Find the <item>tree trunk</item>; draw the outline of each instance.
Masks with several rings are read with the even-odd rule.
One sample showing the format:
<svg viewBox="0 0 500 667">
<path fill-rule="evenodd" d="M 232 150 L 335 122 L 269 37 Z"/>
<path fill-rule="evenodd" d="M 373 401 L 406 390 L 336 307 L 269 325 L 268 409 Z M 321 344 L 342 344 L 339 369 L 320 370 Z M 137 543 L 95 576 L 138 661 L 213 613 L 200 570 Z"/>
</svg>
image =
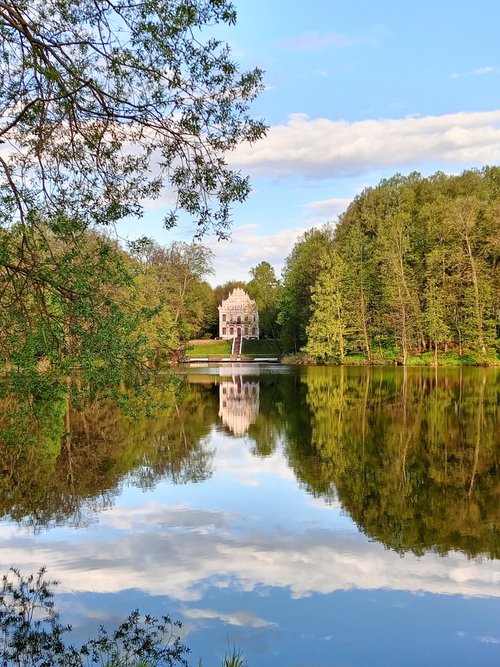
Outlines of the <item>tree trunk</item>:
<svg viewBox="0 0 500 667">
<path fill-rule="evenodd" d="M 466 243 L 471 269 L 474 292 L 474 298 L 475 302 L 474 306 L 476 318 L 478 334 L 478 343 L 482 353 L 486 354 L 486 347 L 484 341 L 482 317 L 480 302 L 478 280 L 476 268 L 469 237 L 467 232 L 464 237 Z"/>
</svg>

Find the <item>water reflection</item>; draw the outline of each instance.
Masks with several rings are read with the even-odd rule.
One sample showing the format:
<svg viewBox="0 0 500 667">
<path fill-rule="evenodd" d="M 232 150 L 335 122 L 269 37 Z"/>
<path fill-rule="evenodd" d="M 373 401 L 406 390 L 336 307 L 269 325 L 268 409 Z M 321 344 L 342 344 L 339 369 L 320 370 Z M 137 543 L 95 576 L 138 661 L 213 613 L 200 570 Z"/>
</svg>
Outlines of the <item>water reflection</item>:
<svg viewBox="0 0 500 667">
<path fill-rule="evenodd" d="M 251 665 L 292 667 L 298 664 L 400 667 L 401 662 L 418 667 L 425 642 L 427 664 L 498 665 L 500 657 L 500 543 L 498 538 L 500 481 L 500 373 L 499 369 L 435 370 L 307 368 L 272 373 L 255 367 L 238 374 L 230 369 L 193 372 L 182 403 L 170 406 L 158 421 L 127 422 L 113 406 L 94 406 L 92 412 L 70 413 L 71 439 L 63 431 L 48 441 L 44 456 L 34 446 L 17 450 L 2 442 L 5 474 L 0 479 L 0 508 L 7 517 L 0 525 L 0 559 L 4 569 L 13 563 L 28 573 L 45 564 L 68 592 L 69 621 L 77 628 L 94 626 L 135 607 L 160 614 L 166 611 L 184 621 L 194 665 L 201 655 L 207 664 L 219 664 L 229 640 L 242 648 Z M 48 529 L 36 535 L 31 529 L 42 526 Z"/>
<path fill-rule="evenodd" d="M 341 503 L 364 532 L 400 553 L 410 550 L 419 555 L 429 548 L 445 554 L 451 549 L 460 549 L 470 556 L 487 555 L 492 558 L 500 557 L 500 507 L 498 501 L 500 485 L 500 372 L 489 369 L 455 369 L 438 373 L 429 369 L 389 373 L 379 368 L 367 372 L 347 373 L 345 369 L 307 369 L 302 378 L 307 387 L 306 403 L 310 412 L 311 446 L 320 458 L 311 471 L 306 457 L 295 470 L 313 494 L 329 498 L 328 482 L 332 480 Z"/>
<path fill-rule="evenodd" d="M 256 420 L 259 412 L 259 382 L 255 382 L 244 381 L 241 375 L 234 375 L 230 381 L 224 380 L 219 383 L 219 417 L 221 417 L 222 423 L 236 436 L 241 436 L 245 434 Z"/>
<path fill-rule="evenodd" d="M 110 508 L 128 484 L 148 491 L 166 479 L 172 484 L 199 483 L 213 476 L 215 451 L 212 430 L 220 421 L 232 436 L 244 436 L 249 458 L 244 465 L 257 471 L 264 465 L 262 459 L 279 455 L 305 491 L 327 504 L 339 503 L 363 532 L 399 553 L 460 550 L 470 556 L 500 557 L 500 371 L 496 369 L 384 369 L 306 368 L 278 374 L 249 369 L 250 375 L 225 367 L 218 373 L 193 372 L 182 403 L 171 404 L 157 420 L 127 421 L 115 406 L 96 404 L 84 413 L 46 408 L 54 428 L 39 435 L 40 440 L 17 447 L 5 437 L 1 442 L 0 513 L 35 529 L 68 523 L 77 527 L 89 524 L 101 510 Z"/>
<path fill-rule="evenodd" d="M 182 403 L 174 403 L 169 396 L 169 406 L 154 420 L 144 418 L 133 420 L 126 418 L 115 404 L 94 402 L 83 412 L 76 410 L 59 410 L 58 417 L 47 423 L 34 420 L 33 415 L 17 416 L 15 405 L 4 411 L 0 418 L 0 517 L 7 517 L 35 531 L 61 525 L 83 527 L 94 521 L 100 512 L 111 507 L 127 485 L 136 486 L 144 490 L 153 489 L 160 481 L 169 480 L 175 484 L 204 480 L 211 476 L 214 451 L 208 444 L 208 435 L 218 413 L 215 400 L 201 400 L 202 390 L 192 387 Z M 50 406 L 43 406 L 51 415 L 55 412 Z"/>
</svg>

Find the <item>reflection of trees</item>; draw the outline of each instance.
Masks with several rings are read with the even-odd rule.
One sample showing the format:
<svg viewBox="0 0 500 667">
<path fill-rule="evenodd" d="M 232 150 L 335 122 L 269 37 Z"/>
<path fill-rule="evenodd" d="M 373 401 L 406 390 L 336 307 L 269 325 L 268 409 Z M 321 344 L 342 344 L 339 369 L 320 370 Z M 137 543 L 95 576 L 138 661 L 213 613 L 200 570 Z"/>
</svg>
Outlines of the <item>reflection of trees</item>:
<svg viewBox="0 0 500 667">
<path fill-rule="evenodd" d="M 280 444 L 298 480 L 309 492 L 330 502 L 338 498 L 362 530 L 398 552 L 459 549 L 472 556 L 485 554 L 500 559 L 500 437 L 500 369 L 461 369 L 313 368 L 294 369 L 288 374 L 249 376 L 244 379 L 259 384 L 259 413 L 246 434 L 255 456 L 271 455 Z M 99 509 L 110 505 L 125 483 L 149 489 L 166 477 L 174 483 L 197 482 L 211 476 L 213 452 L 207 447 L 209 433 L 218 420 L 220 378 L 205 375 L 205 380 L 191 378 L 183 400 L 170 405 L 157 419 L 129 421 L 111 404 L 96 403 L 83 413 L 72 410 L 64 417 L 64 403 L 35 406 L 36 418 L 21 414 L 13 404 L 2 404 L 0 423 L 4 436 L 0 446 L 0 513 L 37 528 L 64 521 L 83 526 Z"/>
<path fill-rule="evenodd" d="M 206 437 L 217 413 L 217 402 L 201 388 L 189 387 L 182 403 L 173 403 L 154 419 L 141 418 L 130 422 L 112 403 L 94 403 L 83 412 L 71 410 L 65 415 L 59 404 L 58 419 L 50 422 L 26 418 L 23 441 L 13 436 L 15 405 L 0 424 L 3 437 L 0 441 L 0 516 L 8 515 L 13 519 L 36 529 L 52 524 L 67 523 L 80 526 L 86 524 L 97 511 L 111 504 L 125 482 L 149 489 L 165 477 L 176 483 L 203 480 L 210 476 L 213 452 L 206 449 Z M 48 440 L 50 447 L 42 446 Z"/>
<path fill-rule="evenodd" d="M 311 492 L 331 498 L 333 483 L 344 506 L 363 531 L 397 551 L 411 550 L 419 554 L 429 547 L 443 553 L 455 547 L 472 556 L 483 554 L 500 558 L 500 486 L 499 482 L 500 440 L 498 433 L 500 421 L 500 372 L 492 369 L 454 369 L 436 373 L 431 369 L 350 369 L 308 368 L 302 377 L 307 391 L 305 404 L 310 412 L 310 436 L 304 431 L 306 451 L 313 448 L 320 460 L 313 474 L 310 465 L 303 465 L 303 455 L 295 459 L 296 451 L 289 449 L 295 471 Z"/>
</svg>

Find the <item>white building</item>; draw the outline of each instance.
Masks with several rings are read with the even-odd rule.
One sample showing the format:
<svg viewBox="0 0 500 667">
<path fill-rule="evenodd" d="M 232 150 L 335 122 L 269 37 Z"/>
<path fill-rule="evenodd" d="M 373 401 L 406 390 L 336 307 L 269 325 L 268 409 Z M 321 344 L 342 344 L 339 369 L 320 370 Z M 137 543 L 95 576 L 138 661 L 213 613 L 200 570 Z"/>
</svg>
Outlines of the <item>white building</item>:
<svg viewBox="0 0 500 667">
<path fill-rule="evenodd" d="M 240 288 L 236 288 L 230 294 L 226 300 L 218 307 L 219 313 L 219 336 L 223 339 L 232 339 L 237 337 L 246 338 L 259 338 L 259 315 L 255 301 L 251 299 L 245 291 Z"/>
</svg>

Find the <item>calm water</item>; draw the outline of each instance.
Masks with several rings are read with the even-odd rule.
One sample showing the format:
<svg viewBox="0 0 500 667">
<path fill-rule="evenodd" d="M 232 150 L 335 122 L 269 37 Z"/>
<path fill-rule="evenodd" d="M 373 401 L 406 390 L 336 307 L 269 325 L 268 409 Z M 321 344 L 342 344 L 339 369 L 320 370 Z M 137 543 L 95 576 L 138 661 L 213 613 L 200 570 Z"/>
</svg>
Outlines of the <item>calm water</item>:
<svg viewBox="0 0 500 667">
<path fill-rule="evenodd" d="M 115 625 L 133 608 L 181 619 L 186 643 L 192 648 L 190 663 L 216 667 L 229 646 L 237 645 L 247 657 L 249 667 L 274 667 L 500 665 L 500 369 L 354 369 L 227 366 L 184 369 L 188 385 L 184 402 L 158 420 L 129 423 L 111 406 L 95 406 L 85 414 L 70 415 L 73 436 L 58 456 L 53 441 L 42 457 L 38 448 L 26 447 L 21 456 L 4 446 L 4 473 L 0 481 L 0 561 L 3 571 L 13 564 L 27 574 L 46 564 L 49 576 L 60 580 L 57 605 L 82 641 L 101 623 Z"/>
</svg>

